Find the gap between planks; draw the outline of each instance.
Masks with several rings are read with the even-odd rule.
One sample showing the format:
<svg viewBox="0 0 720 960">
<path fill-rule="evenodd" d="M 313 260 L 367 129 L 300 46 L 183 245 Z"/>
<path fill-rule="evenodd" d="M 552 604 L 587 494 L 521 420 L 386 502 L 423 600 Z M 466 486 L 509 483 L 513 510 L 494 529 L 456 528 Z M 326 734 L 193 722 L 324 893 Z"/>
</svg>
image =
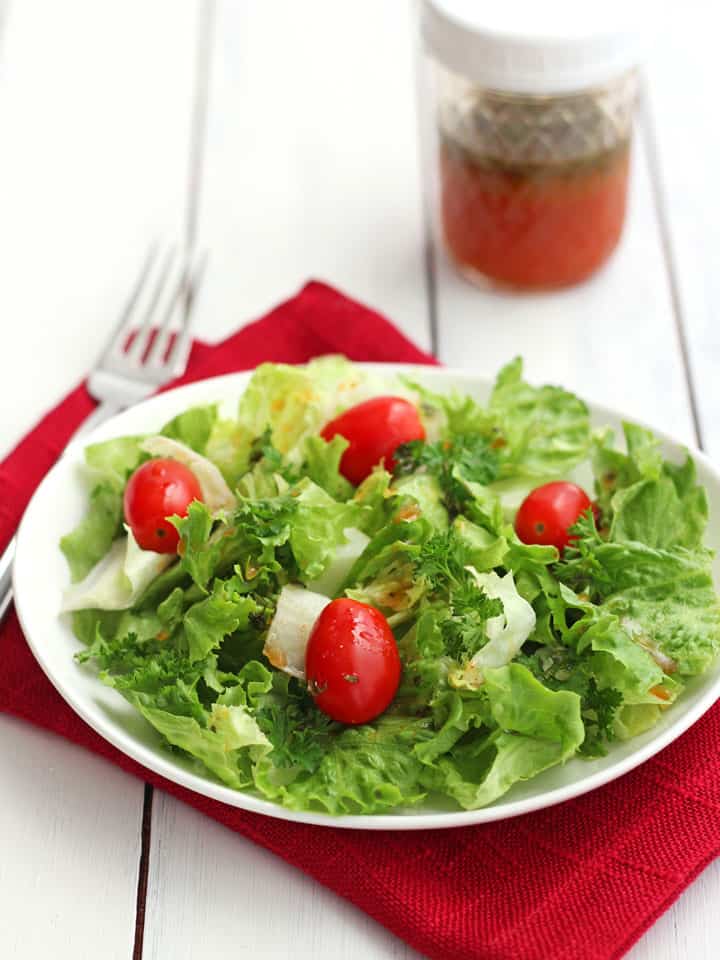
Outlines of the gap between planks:
<svg viewBox="0 0 720 960">
<path fill-rule="evenodd" d="M 649 178 L 657 220 L 663 259 L 665 265 L 671 302 L 683 372 L 685 378 L 690 411 L 696 443 L 701 450 L 705 448 L 694 374 L 690 357 L 688 341 L 678 283 L 675 259 L 673 254 L 667 206 L 663 184 L 658 146 L 649 99 L 644 89 L 641 96 L 641 108 L 639 112 L 639 128 L 645 144 Z"/>
<path fill-rule="evenodd" d="M 154 791 L 152 786 L 146 782 L 144 789 L 143 812 L 141 830 L 141 847 L 138 871 L 135 932 L 133 950 L 133 960 L 142 960 L 144 937 L 146 904 L 149 872 L 153 797 Z"/>
<path fill-rule="evenodd" d="M 422 255 L 427 306 L 427 315 L 431 353 L 438 359 L 440 350 L 438 316 L 436 245 L 437 228 L 435 206 L 435 184 L 434 165 L 436 161 L 432 111 L 424 108 L 431 102 L 432 94 L 428 64 L 424 50 L 420 30 L 416 27 L 420 15 L 418 2 L 412 2 L 411 15 L 414 19 L 413 67 L 414 71 L 414 101 L 417 131 L 416 146 L 420 176 L 420 203 L 422 215 Z"/>
</svg>

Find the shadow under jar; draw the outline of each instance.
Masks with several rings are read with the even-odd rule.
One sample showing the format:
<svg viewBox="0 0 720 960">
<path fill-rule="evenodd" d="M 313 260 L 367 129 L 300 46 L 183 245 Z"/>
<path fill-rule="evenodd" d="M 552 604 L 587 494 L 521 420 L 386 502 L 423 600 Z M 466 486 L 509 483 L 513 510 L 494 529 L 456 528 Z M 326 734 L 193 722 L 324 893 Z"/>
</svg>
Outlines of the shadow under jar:
<svg viewBox="0 0 720 960">
<path fill-rule="evenodd" d="M 455 22 L 449 37 L 444 18 L 448 8 L 469 8 L 456 0 L 426 0 L 425 38 L 435 61 L 436 112 L 439 146 L 441 219 L 446 247 L 458 269 L 471 280 L 528 289 L 564 287 L 586 279 L 607 260 L 619 241 L 625 219 L 631 138 L 637 93 L 637 76 L 632 64 L 634 49 L 627 41 L 602 35 L 599 43 L 549 35 L 517 37 Z"/>
</svg>

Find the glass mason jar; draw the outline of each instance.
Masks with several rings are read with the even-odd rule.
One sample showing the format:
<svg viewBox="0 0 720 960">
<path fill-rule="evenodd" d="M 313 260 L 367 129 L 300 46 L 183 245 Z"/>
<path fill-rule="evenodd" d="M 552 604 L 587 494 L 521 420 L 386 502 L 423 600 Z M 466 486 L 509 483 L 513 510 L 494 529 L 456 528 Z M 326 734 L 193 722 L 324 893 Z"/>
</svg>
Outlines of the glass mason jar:
<svg viewBox="0 0 720 960">
<path fill-rule="evenodd" d="M 498 29 L 490 23 L 486 6 L 467 0 L 424 0 L 423 33 L 433 65 L 439 160 L 440 215 L 446 248 L 460 271 L 472 281 L 522 288 L 556 288 L 584 281 L 607 260 L 619 241 L 625 217 L 632 129 L 637 95 L 636 50 L 633 34 L 624 32 L 574 33 L 564 24 L 555 31 L 544 16 L 538 33 Z"/>
</svg>

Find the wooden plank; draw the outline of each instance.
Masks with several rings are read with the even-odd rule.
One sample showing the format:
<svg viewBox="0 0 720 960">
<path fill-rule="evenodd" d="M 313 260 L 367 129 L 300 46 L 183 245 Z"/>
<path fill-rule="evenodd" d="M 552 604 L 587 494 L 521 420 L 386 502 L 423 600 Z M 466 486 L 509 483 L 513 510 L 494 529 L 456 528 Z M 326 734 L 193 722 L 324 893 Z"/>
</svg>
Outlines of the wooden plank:
<svg viewBox="0 0 720 960">
<path fill-rule="evenodd" d="M 197 317 L 204 336 L 222 336 L 290 294 L 311 276 L 325 279 L 387 313 L 420 345 L 430 345 L 423 267 L 423 228 L 415 127 L 410 8 L 405 3 L 390 6 L 378 0 L 349 8 L 326 0 L 300 5 L 257 1 L 241 5 L 225 0 L 217 5 L 206 157 L 198 236 L 213 251 Z M 342 955 L 349 958 L 405 960 L 415 954 L 361 913 L 267 853 L 202 818 L 167 796 L 155 793 L 144 958 L 155 960 L 227 951 L 250 957 L 259 950 L 270 956 Z"/>
<path fill-rule="evenodd" d="M 196 0 L 133 0 L 111 8 L 85 0 L 56 4 L 29 0 L 12 5 L 1 37 L 0 110 L 4 144 L 0 156 L 0 261 L 3 265 L 0 289 L 0 377 L 5 401 L 0 408 L 0 449 L 8 449 L 41 413 L 86 373 L 120 308 L 152 235 L 183 235 L 188 174 L 188 154 L 195 53 Z M 5 718 L 0 718 L 0 764 L 4 770 L 0 807 L 0 894 L 3 901 L 0 954 L 22 960 L 53 953 L 57 958 L 128 958 L 133 950 L 144 785 L 65 742 Z"/>
<path fill-rule="evenodd" d="M 536 381 L 560 382 L 588 397 L 655 425 L 690 443 L 696 440 L 689 391 L 674 308 L 672 280 L 665 254 L 645 137 L 636 137 L 628 223 L 620 246 L 610 263 L 588 284 L 558 293 L 514 295 L 495 291 L 478 291 L 459 278 L 440 249 L 436 256 L 439 357 L 446 362 L 492 375 L 498 367 L 519 352 L 525 357 L 528 377 Z M 716 955 L 710 931 L 718 928 L 712 905 L 720 889 L 720 868 L 708 870 L 648 932 L 628 955 L 635 960 L 668 960 L 680 956 L 709 960 Z"/>
<path fill-rule="evenodd" d="M 194 57 L 195 0 L 159 0 L 151 5 L 136 0 L 109 8 L 88 0 L 56 4 L 30 0 L 11 9 L 3 42 L 3 73 L 0 97 L 3 146 L 0 156 L 0 261 L 3 265 L 0 298 L 0 327 L 5 345 L 0 354 L 0 379 L 13 403 L 3 403 L 0 412 L 0 447 L 7 448 L 60 394 L 83 376 L 96 356 L 153 236 L 181 235 L 185 211 Z"/>
<path fill-rule="evenodd" d="M 144 958 L 195 960 L 198 956 L 231 955 L 241 960 L 259 957 L 340 957 L 350 960 L 410 960 L 417 954 L 370 918 L 278 858 L 156 790 L 151 853 L 151 881 L 148 894 Z"/>
<path fill-rule="evenodd" d="M 0 765 L 3 771 L 0 804 L 0 894 L 2 901 L 0 932 L 0 955 L 15 960 L 35 960 L 50 954 L 58 960 L 129 960 L 133 947 L 137 870 L 140 842 L 139 822 L 142 805 L 142 785 L 97 757 L 54 736 L 7 717 L 0 717 Z"/>
<path fill-rule="evenodd" d="M 429 345 L 422 266 L 422 220 L 413 93 L 412 46 L 414 31 L 408 4 L 383 4 L 380 0 L 349 6 L 325 0 L 293 5 L 279 0 L 238 4 L 225 0 L 218 4 L 206 162 L 199 227 L 200 241 L 212 249 L 200 316 L 203 330 L 220 337 L 292 293 L 310 277 L 325 279 L 391 315 L 406 332 L 424 346 Z"/>
<path fill-rule="evenodd" d="M 720 456 L 720 380 L 717 375 L 720 364 L 720 223 L 716 214 L 720 200 L 720 133 L 713 98 L 720 82 L 720 68 L 716 48 L 716 17 L 713 5 L 694 4 L 691 38 L 685 29 L 656 30 L 652 37 L 648 67 L 649 137 L 655 152 L 660 205 L 669 259 L 672 268 L 679 318 L 685 332 L 689 370 L 696 394 L 698 417 L 706 448 L 711 455 Z"/>
<path fill-rule="evenodd" d="M 665 250 L 675 302 L 676 317 L 683 337 L 687 372 L 692 389 L 699 437 L 706 452 L 720 457 L 720 386 L 717 375 L 720 364 L 720 276 L 719 269 L 720 229 L 716 215 L 720 194 L 717 171 L 720 160 L 720 130 L 714 118 L 712 94 L 720 81 L 720 66 L 716 55 L 714 10 L 704 4 L 693 5 L 692 36 L 675 22 L 672 29 L 657 28 L 649 35 L 646 92 L 646 130 Z M 714 863 L 687 889 L 675 905 L 651 928 L 632 953 L 634 960 L 669 960 L 676 957 L 710 958 L 716 955 L 720 927 L 716 905 L 720 898 L 720 861 Z"/>
</svg>

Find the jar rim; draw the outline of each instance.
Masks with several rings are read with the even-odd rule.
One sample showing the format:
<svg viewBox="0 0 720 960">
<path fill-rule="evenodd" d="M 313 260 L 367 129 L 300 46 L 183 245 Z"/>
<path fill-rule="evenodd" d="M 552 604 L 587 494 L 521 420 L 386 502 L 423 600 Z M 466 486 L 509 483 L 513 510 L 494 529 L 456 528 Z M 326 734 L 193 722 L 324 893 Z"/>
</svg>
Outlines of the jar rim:
<svg viewBox="0 0 720 960">
<path fill-rule="evenodd" d="M 512 22 L 506 14 L 498 15 L 496 7 L 470 0 L 422 0 L 422 34 L 427 49 L 443 66 L 473 82 L 502 92 L 547 95 L 578 92 L 610 82 L 638 66 L 641 58 L 640 32 L 633 27 L 626 8 L 624 16 L 613 16 L 612 5 L 598 18 L 562 18 L 571 8 L 562 3 L 532 5 L 543 10 L 543 21 L 518 15 Z M 572 9 L 584 8 L 575 2 Z M 516 14 L 516 4 L 512 4 L 512 13 Z"/>
</svg>

